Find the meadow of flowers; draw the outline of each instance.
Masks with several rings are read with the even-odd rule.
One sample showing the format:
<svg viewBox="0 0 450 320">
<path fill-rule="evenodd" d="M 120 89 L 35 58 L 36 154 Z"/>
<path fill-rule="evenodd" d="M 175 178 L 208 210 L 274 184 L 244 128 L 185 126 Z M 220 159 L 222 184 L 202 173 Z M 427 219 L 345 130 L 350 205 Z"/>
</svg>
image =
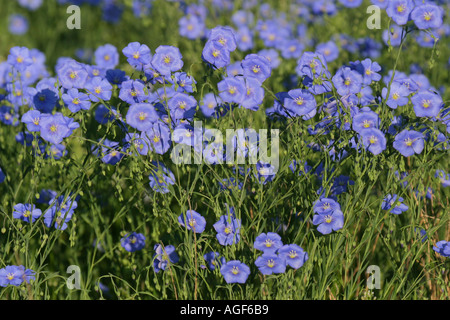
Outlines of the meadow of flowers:
<svg viewBox="0 0 450 320">
<path fill-rule="evenodd" d="M 182 300 L 417 299 L 450 299 L 450 160 L 450 3 L 445 0 L 170 0 L 1 0 L 0 58 L 0 299 L 178 299 Z M 81 28 L 70 28 L 68 19 L 79 20 Z M 79 11 L 68 11 L 71 4 Z"/>
</svg>

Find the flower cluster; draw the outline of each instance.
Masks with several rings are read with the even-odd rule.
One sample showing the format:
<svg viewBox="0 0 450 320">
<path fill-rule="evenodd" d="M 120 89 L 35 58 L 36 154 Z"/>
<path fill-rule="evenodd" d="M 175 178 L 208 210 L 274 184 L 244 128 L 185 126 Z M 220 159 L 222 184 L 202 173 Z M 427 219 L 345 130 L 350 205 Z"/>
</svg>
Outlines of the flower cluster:
<svg viewBox="0 0 450 320">
<path fill-rule="evenodd" d="M 334 231 L 342 229 L 344 222 L 344 216 L 339 203 L 332 199 L 328 198 L 321 198 L 315 202 L 313 210 L 315 214 L 313 218 L 313 224 L 318 225 L 317 229 L 320 233 L 324 234 L 328 234 Z"/>
<path fill-rule="evenodd" d="M 0 287 L 6 287 L 10 285 L 13 286 L 19 286 L 23 283 L 28 283 L 32 280 L 35 280 L 35 272 L 30 269 L 25 269 L 25 267 L 21 265 L 20 266 L 10 265 L 0 269 Z"/>
<path fill-rule="evenodd" d="M 308 259 L 308 255 L 302 248 L 295 244 L 283 245 L 281 238 L 277 233 L 269 232 L 267 234 L 263 233 L 256 238 L 254 244 L 254 248 L 263 252 L 263 254 L 256 259 L 255 264 L 261 273 L 265 275 L 284 273 L 287 266 L 297 269 L 303 266 L 303 265 Z"/>
<path fill-rule="evenodd" d="M 67 228 L 67 224 L 71 219 L 77 206 L 78 206 L 77 201 L 63 195 L 57 197 L 57 193 L 52 190 L 42 190 L 39 198 L 37 202 L 48 204 L 49 206 L 43 215 L 42 211 L 33 204 L 28 203 L 24 204 L 21 203 L 14 205 L 13 218 L 21 220 L 30 223 L 35 223 L 42 215 L 44 224 L 49 228 L 53 225 L 55 229 L 64 230 Z"/>
</svg>

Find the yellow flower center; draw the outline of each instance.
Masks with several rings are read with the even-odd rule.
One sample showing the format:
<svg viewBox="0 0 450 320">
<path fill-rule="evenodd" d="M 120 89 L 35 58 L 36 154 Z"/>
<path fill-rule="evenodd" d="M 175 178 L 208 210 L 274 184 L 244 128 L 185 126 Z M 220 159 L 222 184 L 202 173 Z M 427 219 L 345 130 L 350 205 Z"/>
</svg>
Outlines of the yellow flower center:
<svg viewBox="0 0 450 320">
<path fill-rule="evenodd" d="M 253 66 L 252 70 L 254 73 L 258 73 L 260 70 L 260 66 L 256 65 L 254 66 Z"/>
<path fill-rule="evenodd" d="M 24 61 L 23 57 L 19 56 L 16 58 L 16 60 L 18 63 L 22 63 Z"/>
<path fill-rule="evenodd" d="M 157 143 L 160 141 L 160 137 L 155 135 L 153 138 L 153 140 L 156 144 Z"/>
<path fill-rule="evenodd" d="M 70 76 L 71 79 L 75 79 L 77 77 L 77 73 L 74 71 L 72 71 L 69 76 Z"/>
<path fill-rule="evenodd" d="M 140 55 L 139 52 L 135 52 L 133 55 L 134 60 L 135 59 L 139 59 Z"/>
<path fill-rule="evenodd" d="M 239 272 L 239 268 L 237 266 L 233 266 L 232 270 L 230 271 L 235 275 L 237 275 Z"/>
<path fill-rule="evenodd" d="M 405 144 L 408 146 L 412 146 L 413 141 L 409 138 L 408 138 L 406 139 L 405 140 Z"/>
<path fill-rule="evenodd" d="M 57 125 L 53 124 L 55 125 L 53 125 L 50 127 L 50 131 L 54 133 L 55 132 L 57 131 Z"/>
<path fill-rule="evenodd" d="M 166 55 L 164 58 L 164 62 L 165 64 L 169 64 L 171 61 L 171 60 L 170 56 Z"/>
<path fill-rule="evenodd" d="M 289 257 L 292 259 L 296 257 L 297 255 L 296 251 L 292 250 L 289 252 Z"/>
<path fill-rule="evenodd" d="M 273 268 L 275 265 L 275 263 L 273 259 L 269 259 L 267 262 L 267 266 L 270 268 Z"/>
<path fill-rule="evenodd" d="M 109 55 L 105 55 L 104 58 L 104 60 L 109 61 L 110 60 L 110 56 Z"/>
<path fill-rule="evenodd" d="M 14 274 L 12 273 L 8 273 L 6 276 L 9 281 L 10 279 L 10 281 L 14 279 Z"/>
<path fill-rule="evenodd" d="M 212 54 L 213 56 L 213 57 L 217 58 L 220 54 L 221 53 L 217 50 L 213 50 Z"/>
<path fill-rule="evenodd" d="M 429 108 L 431 103 L 430 100 L 424 100 L 423 99 L 422 104 L 424 108 Z"/>
<path fill-rule="evenodd" d="M 394 100 L 398 100 L 400 97 L 400 96 L 397 92 L 393 94 L 392 97 Z"/>
<path fill-rule="evenodd" d="M 147 114 L 143 112 L 140 112 L 139 115 L 139 120 L 142 121 L 143 121 L 147 118 Z"/>
<path fill-rule="evenodd" d="M 402 5 L 397 6 L 397 11 L 400 13 L 404 12 L 406 8 L 404 4 L 400 4 Z"/>
</svg>

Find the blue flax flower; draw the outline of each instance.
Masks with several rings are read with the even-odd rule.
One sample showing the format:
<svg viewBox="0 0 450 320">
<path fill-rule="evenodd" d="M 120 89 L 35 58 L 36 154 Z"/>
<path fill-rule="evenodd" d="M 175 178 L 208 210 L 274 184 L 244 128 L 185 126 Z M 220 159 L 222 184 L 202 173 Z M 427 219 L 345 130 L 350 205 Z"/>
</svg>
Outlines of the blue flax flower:
<svg viewBox="0 0 450 320">
<path fill-rule="evenodd" d="M 161 163 L 152 162 L 156 167 L 149 176 L 150 186 L 154 191 L 162 193 L 167 193 L 170 191 L 168 187 L 170 185 L 175 185 L 175 178 L 173 173 L 166 167 Z"/>
<path fill-rule="evenodd" d="M 402 203 L 405 200 L 401 197 L 400 197 L 396 194 L 392 195 L 388 194 L 383 200 L 381 207 L 384 210 L 390 210 L 391 213 L 398 215 L 405 211 L 409 208 L 408 206 Z"/>
<path fill-rule="evenodd" d="M 144 44 L 140 44 L 139 42 L 130 42 L 121 52 L 127 57 L 127 61 L 135 70 L 142 71 L 145 65 L 151 64 L 151 52 L 148 46 Z"/>
<path fill-rule="evenodd" d="M 277 233 L 270 232 L 266 233 L 262 233 L 257 237 L 256 238 L 254 242 L 254 248 L 262 251 L 265 253 L 275 253 L 278 249 L 282 247 L 283 245 L 281 238 Z"/>
<path fill-rule="evenodd" d="M 398 25 L 404 25 L 408 22 L 409 18 L 411 12 L 414 7 L 414 4 L 412 0 L 389 0 L 388 5 L 386 9 L 387 15 Z"/>
<path fill-rule="evenodd" d="M 60 83 L 63 88 L 68 89 L 74 88 L 83 89 L 88 77 L 88 73 L 84 67 L 84 66 L 74 60 L 71 60 L 66 63 L 62 64 L 57 70 L 58 79 Z"/>
<path fill-rule="evenodd" d="M 164 271 L 167 267 L 169 263 L 176 263 L 179 261 L 179 257 L 173 245 L 170 245 L 164 246 L 160 244 L 155 244 L 154 249 L 155 253 L 153 257 L 153 265 L 156 273 L 157 273 L 162 270 Z"/>
<path fill-rule="evenodd" d="M 122 238 L 120 242 L 122 247 L 127 251 L 130 252 L 134 252 L 143 249 L 145 246 L 145 242 L 146 238 L 143 234 L 134 232 L 133 232 L 126 235 Z"/>
<path fill-rule="evenodd" d="M 307 261 L 309 257 L 307 252 L 306 252 L 299 246 L 295 244 L 288 244 L 290 245 L 285 245 L 279 249 L 278 250 L 278 254 L 281 259 L 285 260 L 287 266 L 288 265 L 292 267 L 292 268 L 297 269 L 303 266 L 303 264 Z"/>
<path fill-rule="evenodd" d="M 395 109 L 399 106 L 403 106 L 407 104 L 409 101 L 408 97 L 410 93 L 409 89 L 399 81 L 395 81 L 391 84 L 389 92 L 389 96 L 387 96 L 388 92 L 388 88 L 383 88 L 382 91 L 382 95 L 383 99 L 387 99 L 386 103 L 390 108 Z"/>
<path fill-rule="evenodd" d="M 216 43 L 221 46 L 225 49 L 230 52 L 236 50 L 237 45 L 234 32 L 231 27 L 225 26 L 218 26 L 214 28 L 213 28 L 210 33 L 207 41 L 211 41 Z"/>
<path fill-rule="evenodd" d="M 245 283 L 250 273 L 250 268 L 245 264 L 237 260 L 232 260 L 223 265 L 222 266 L 220 270 L 222 275 L 227 283 Z"/>
<path fill-rule="evenodd" d="M 344 216 L 342 212 L 338 203 L 332 199 L 322 198 L 315 203 L 314 207 L 314 211 L 316 214 L 313 218 L 313 225 L 319 225 L 317 229 L 320 233 L 324 234 L 328 234 L 332 232 L 337 230 L 342 229 L 344 222 Z"/>
<path fill-rule="evenodd" d="M 363 79 L 361 75 L 356 71 L 353 70 L 348 67 L 343 67 L 338 70 L 336 74 L 332 79 L 332 81 L 336 88 L 339 95 L 343 96 L 351 94 L 355 94 L 359 93 L 362 87 Z"/>
<path fill-rule="evenodd" d="M 57 114 L 53 115 L 47 114 L 41 114 L 40 123 L 39 121 L 40 127 L 40 134 L 43 139 L 51 143 L 56 144 L 60 144 L 64 138 L 68 137 L 72 132 L 71 128 L 68 126 L 68 122 L 66 117 L 62 116 L 62 114 Z"/>
<path fill-rule="evenodd" d="M 130 106 L 128 111 L 126 117 L 127 124 L 136 129 L 140 131 L 146 131 L 152 128 L 153 125 L 159 118 L 154 106 L 148 103 L 138 103 Z"/>
<path fill-rule="evenodd" d="M 35 205 L 31 204 L 22 204 L 20 203 L 14 206 L 13 218 L 22 220 L 23 221 L 30 223 L 30 222 L 34 222 L 42 215 L 42 211 L 41 210 L 36 208 Z"/>
<path fill-rule="evenodd" d="M 230 63 L 230 52 L 224 47 L 218 43 L 213 41 L 208 41 L 205 45 L 202 54 L 202 59 L 208 63 L 216 68 L 222 68 L 226 66 Z"/>
<path fill-rule="evenodd" d="M 432 3 L 425 3 L 420 5 L 419 5 L 414 8 L 411 13 L 411 18 L 419 29 L 434 29 L 438 28 L 442 25 L 443 21 L 443 10 L 438 6 Z"/>
<path fill-rule="evenodd" d="M 222 215 L 219 219 L 213 226 L 217 233 L 216 237 L 220 244 L 224 246 L 229 245 L 237 244 L 240 240 L 240 233 L 241 221 L 235 217 L 234 213 L 234 209 L 230 208 L 230 211 L 228 215 Z"/>
<path fill-rule="evenodd" d="M 165 154 L 169 149 L 171 145 L 170 129 L 167 125 L 159 121 L 154 123 L 152 127 L 147 131 L 143 132 L 145 136 L 151 143 L 152 149 L 155 153 L 160 154 Z"/>
<path fill-rule="evenodd" d="M 33 62 L 32 58 L 31 58 L 29 49 L 25 47 L 12 47 L 9 54 L 7 58 L 7 62 L 17 70 L 21 72 L 25 71 L 27 67 L 32 66 Z"/>
<path fill-rule="evenodd" d="M 364 130 L 375 128 L 378 128 L 379 122 L 379 117 L 377 113 L 373 111 L 368 107 L 362 107 L 358 113 L 354 115 L 353 120 L 352 126 L 353 130 L 361 134 Z"/>
<path fill-rule="evenodd" d="M 211 270 L 215 270 L 216 267 L 220 267 L 219 268 L 226 263 L 226 261 L 224 257 L 220 255 L 220 253 L 212 251 L 207 253 L 203 256 L 205 260 L 208 264 L 209 269 Z"/>
<path fill-rule="evenodd" d="M 407 130 L 405 129 L 396 136 L 392 146 L 404 156 L 408 157 L 414 154 L 420 154 L 424 147 L 424 137 L 422 133 L 412 130 Z"/>
<path fill-rule="evenodd" d="M 27 126 L 28 131 L 33 132 L 39 132 L 40 130 L 40 122 L 41 114 L 42 113 L 37 110 L 30 110 L 25 113 L 24 113 L 22 117 L 21 122 L 26 124 Z"/>
<path fill-rule="evenodd" d="M 434 93 L 430 91 L 420 91 L 411 98 L 411 100 L 415 113 L 417 117 L 436 117 L 440 112 L 443 105 L 443 101 L 439 94 Z"/>
<path fill-rule="evenodd" d="M 184 227 L 189 230 L 193 230 L 196 233 L 201 233 L 205 230 L 206 222 L 205 218 L 197 212 L 193 210 L 187 210 L 186 214 L 181 214 L 178 218 L 178 222 Z"/>
<path fill-rule="evenodd" d="M 435 246 L 433 246 L 433 250 L 435 251 L 444 257 L 450 257 L 450 242 L 444 240 L 440 240 L 442 241 L 437 242 Z"/>
<path fill-rule="evenodd" d="M 259 269 L 261 273 L 265 275 L 284 273 L 286 269 L 286 260 L 280 257 L 273 253 L 264 253 L 256 259 L 255 264 Z"/>
<path fill-rule="evenodd" d="M 271 72 L 271 68 L 270 61 L 264 56 L 256 54 L 248 54 L 245 58 L 241 63 L 245 77 L 250 77 L 255 78 L 262 83 L 270 76 Z"/>
<path fill-rule="evenodd" d="M 182 56 L 179 49 L 173 46 L 161 45 L 156 49 L 151 62 L 152 66 L 163 76 L 170 77 L 170 74 L 181 69 L 183 65 Z"/>
<path fill-rule="evenodd" d="M 65 196 L 60 196 L 60 197 L 52 199 L 49 202 L 50 208 L 45 212 L 44 217 L 44 223 L 47 227 L 51 227 L 54 222 L 54 228 L 61 230 L 65 230 L 68 226 L 67 224 L 71 219 L 73 215 L 74 211 L 77 207 L 77 201 L 68 199 L 70 198 L 65 199 Z"/>
<path fill-rule="evenodd" d="M 89 93 L 89 97 L 92 102 L 98 102 L 101 100 L 106 101 L 110 100 L 110 99 L 112 95 L 112 86 L 107 80 L 100 77 L 93 77 L 85 84 L 85 88 Z"/>
<path fill-rule="evenodd" d="M 72 88 L 62 95 L 62 98 L 64 102 L 67 106 L 71 112 L 75 113 L 81 110 L 89 110 L 91 106 L 91 102 L 88 95 L 82 92 L 79 92 L 79 90 L 75 88 Z"/>
<path fill-rule="evenodd" d="M 240 104 L 245 96 L 246 92 L 246 87 L 244 79 L 241 77 L 228 77 L 218 83 L 219 95 L 223 102 Z"/>
<path fill-rule="evenodd" d="M 386 149 L 386 139 L 383 133 L 378 129 L 373 128 L 371 129 L 365 129 L 360 132 L 362 138 L 363 144 L 372 154 L 377 155 L 379 154 Z"/>
<path fill-rule="evenodd" d="M 450 185 L 450 174 L 445 173 L 443 170 L 436 170 L 435 177 L 439 179 L 443 187 L 449 187 Z"/>
</svg>

